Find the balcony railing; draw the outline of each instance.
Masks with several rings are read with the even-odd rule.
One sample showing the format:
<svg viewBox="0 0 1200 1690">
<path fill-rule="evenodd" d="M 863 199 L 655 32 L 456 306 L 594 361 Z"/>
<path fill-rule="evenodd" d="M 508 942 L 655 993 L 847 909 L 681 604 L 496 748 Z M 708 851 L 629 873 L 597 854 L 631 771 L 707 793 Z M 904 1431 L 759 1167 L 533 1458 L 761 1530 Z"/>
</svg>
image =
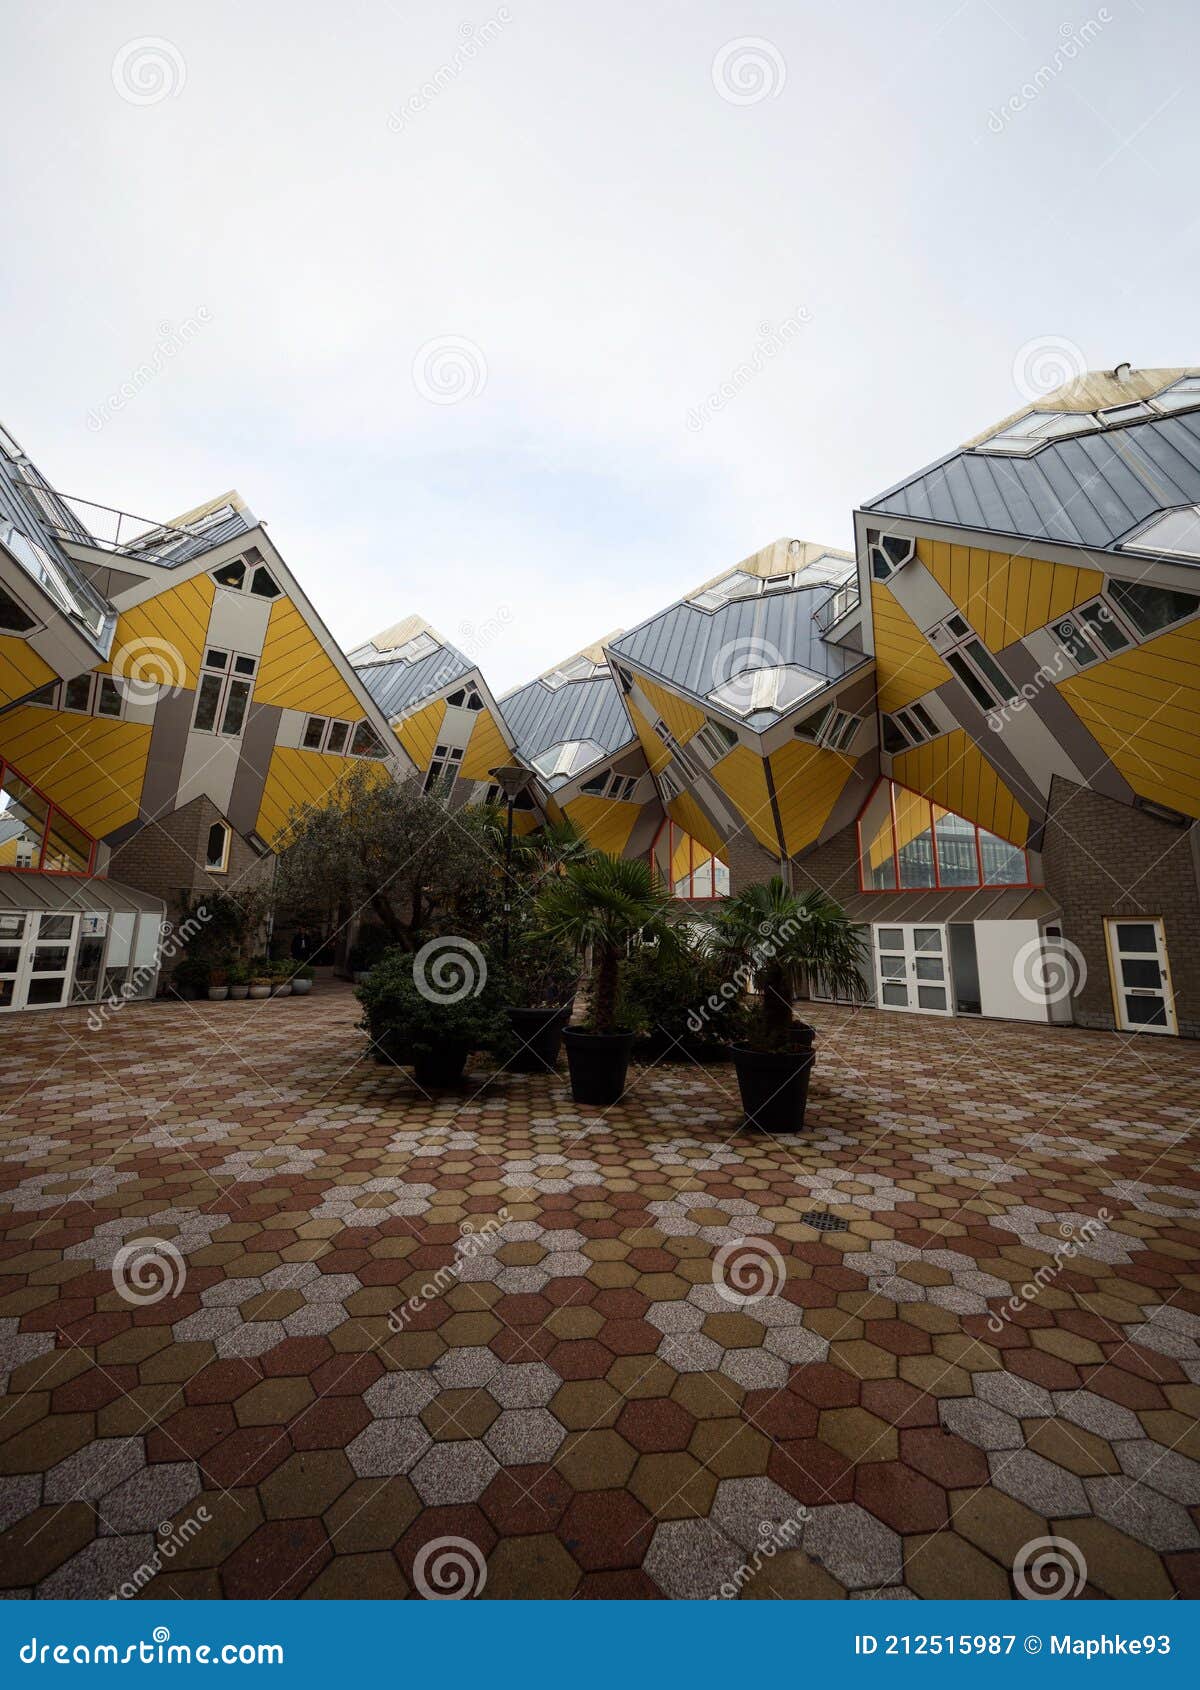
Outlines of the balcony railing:
<svg viewBox="0 0 1200 1690">
<path fill-rule="evenodd" d="M 814 624 L 822 634 L 829 632 L 835 625 L 860 607 L 861 600 L 858 582 L 856 578 L 847 582 L 822 603 L 813 613 Z"/>
</svg>

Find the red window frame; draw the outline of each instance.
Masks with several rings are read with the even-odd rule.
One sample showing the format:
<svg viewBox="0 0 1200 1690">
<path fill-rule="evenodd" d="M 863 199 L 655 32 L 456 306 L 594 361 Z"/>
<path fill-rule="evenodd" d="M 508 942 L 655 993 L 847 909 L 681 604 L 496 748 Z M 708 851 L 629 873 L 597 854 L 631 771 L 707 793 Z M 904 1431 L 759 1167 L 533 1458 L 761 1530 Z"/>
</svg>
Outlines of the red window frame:
<svg viewBox="0 0 1200 1690">
<path fill-rule="evenodd" d="M 872 895 L 886 896 L 925 890 L 965 891 L 976 890 L 1033 889 L 1043 885 L 1031 879 L 1028 849 L 1008 840 L 1002 841 L 1021 853 L 1025 868 L 1025 880 L 985 881 L 980 834 L 984 829 L 943 805 L 935 806 L 956 816 L 973 828 L 978 879 L 974 884 L 943 883 L 941 879 L 934 811 L 935 802 L 925 795 L 883 776 L 877 780 L 856 819 L 858 881 L 860 892 Z M 929 887 L 907 887 L 902 884 L 898 840 L 898 819 L 895 795 L 898 788 L 924 804 L 929 812 L 929 830 L 935 883 Z M 864 841 L 862 831 L 862 820 L 882 784 L 888 787 L 893 844 L 892 853 L 896 885 L 892 887 L 876 887 L 866 884 L 864 869 Z"/>
<path fill-rule="evenodd" d="M 10 773 L 32 790 L 47 806 L 46 820 L 43 829 L 37 864 L 29 867 L 11 866 L 6 872 L 27 873 L 45 873 L 84 878 L 90 877 L 94 868 L 97 851 L 97 840 L 84 829 L 61 807 L 7 759 L 0 757 L 0 788 Z M 88 862 L 85 869 L 64 870 L 44 867 L 49 846 L 52 823 L 55 815 L 62 817 L 70 826 L 77 829 L 89 842 Z"/>
<path fill-rule="evenodd" d="M 660 826 L 653 840 L 648 856 L 651 868 L 656 868 L 655 855 L 665 827 L 668 831 L 667 876 L 671 897 L 690 902 L 710 902 L 724 901 L 728 894 L 715 891 L 715 871 L 712 882 L 714 889 L 711 893 L 698 894 L 694 890 L 696 840 L 668 815 Z M 687 879 L 689 889 L 687 893 L 676 893 L 674 881 L 670 879 L 670 868 L 674 861 L 676 834 L 689 840 L 689 853 Z M 714 853 L 711 858 L 715 862 L 720 862 L 728 871 L 728 863 Z"/>
</svg>

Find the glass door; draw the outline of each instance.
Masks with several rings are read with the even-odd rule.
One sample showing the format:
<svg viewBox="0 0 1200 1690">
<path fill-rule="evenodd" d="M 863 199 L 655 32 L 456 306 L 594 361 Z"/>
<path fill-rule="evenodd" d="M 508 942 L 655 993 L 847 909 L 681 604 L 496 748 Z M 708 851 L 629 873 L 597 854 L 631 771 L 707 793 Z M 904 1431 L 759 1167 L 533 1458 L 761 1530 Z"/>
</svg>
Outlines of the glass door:
<svg viewBox="0 0 1200 1690">
<path fill-rule="evenodd" d="M 23 956 L 23 944 L 28 917 L 24 913 L 0 912 L 0 1013 L 18 1008 L 17 990 Z"/>
<path fill-rule="evenodd" d="M 880 1007 L 919 1013 L 952 1015 L 945 929 L 939 926 L 881 925 L 874 927 L 878 998 Z"/>
<path fill-rule="evenodd" d="M 1168 963 L 1163 923 L 1160 919 L 1132 920 L 1109 918 L 1105 923 L 1111 977 L 1118 1024 L 1122 1030 L 1152 1032 L 1173 1035 L 1178 1031 Z"/>
<path fill-rule="evenodd" d="M 36 938 L 26 945 L 23 1002 L 18 1001 L 14 1007 L 48 1007 L 65 1004 L 73 959 L 77 920 L 76 914 L 52 913 L 46 912 L 30 919 L 37 924 Z"/>
</svg>

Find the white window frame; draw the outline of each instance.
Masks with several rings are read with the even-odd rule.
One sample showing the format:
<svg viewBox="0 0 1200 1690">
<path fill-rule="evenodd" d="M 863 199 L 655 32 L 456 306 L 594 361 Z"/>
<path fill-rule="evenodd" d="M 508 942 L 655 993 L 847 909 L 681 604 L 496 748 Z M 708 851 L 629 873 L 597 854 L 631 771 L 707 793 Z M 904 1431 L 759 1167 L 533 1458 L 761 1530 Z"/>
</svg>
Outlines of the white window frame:
<svg viewBox="0 0 1200 1690">
<path fill-rule="evenodd" d="M 210 571 L 210 577 L 219 590 L 244 596 L 251 596 L 270 603 L 287 596 L 283 588 L 264 559 L 260 555 L 255 561 L 246 555 L 240 555 L 229 560 Z M 243 564 L 243 574 L 241 582 L 236 585 L 216 580 L 218 572 L 226 570 L 236 563 Z M 263 571 L 276 590 L 274 594 L 255 592 L 252 587 L 254 576 L 259 569 Z"/>
<path fill-rule="evenodd" d="M 228 867 L 232 836 L 232 828 L 226 821 L 219 820 L 210 824 L 206 832 L 204 868 L 206 872 L 213 874 L 224 874 L 228 872 Z M 213 830 L 218 827 L 222 829 L 223 837 L 223 846 L 219 862 L 210 861 L 209 843 Z"/>
<path fill-rule="evenodd" d="M 855 737 L 862 723 L 862 717 L 843 709 L 833 700 L 794 728 L 795 735 L 804 741 L 833 752 L 845 752 Z M 805 731 L 814 721 L 817 725 L 810 731 Z"/>
<path fill-rule="evenodd" d="M 733 729 L 710 718 L 693 735 L 689 745 L 698 745 L 711 766 L 717 763 L 737 749 L 741 742 L 740 738 Z M 725 743 L 724 735 L 733 740 L 731 744 Z"/>
<path fill-rule="evenodd" d="M 884 583 L 914 560 L 916 553 L 915 540 L 911 537 L 880 531 L 874 540 L 870 541 L 867 546 L 870 579 Z M 896 556 L 901 550 L 904 555 Z"/>
<path fill-rule="evenodd" d="M 37 707 L 54 709 L 66 714 L 97 717 L 102 720 L 119 720 L 125 717 L 126 696 L 118 681 L 111 675 L 93 672 L 87 679 L 89 683 L 86 708 L 66 704 L 67 688 L 83 676 L 53 682 L 38 690 L 38 694 L 29 698 L 27 702 Z M 102 697 L 115 695 L 119 706 L 117 712 L 101 711 L 99 707 Z M 50 697 L 38 696 L 48 693 Z"/>
<path fill-rule="evenodd" d="M 1050 624 L 1051 630 L 1065 656 L 1079 670 L 1086 670 L 1139 644 L 1138 635 L 1103 595 L 1098 595 L 1075 608 Z M 1117 649 L 1106 646 L 1087 613 L 1097 611 L 1100 620 L 1114 627 L 1121 637 L 1122 643 Z M 1080 661 L 1079 645 L 1086 649 L 1086 661 Z"/>
<path fill-rule="evenodd" d="M 217 738 L 236 740 L 242 737 L 253 700 L 255 683 L 258 673 L 258 659 L 255 655 L 215 646 L 205 646 L 199 680 L 196 691 L 190 731 Z M 222 683 L 217 694 L 217 707 L 214 713 L 212 727 L 200 727 L 197 722 L 206 677 L 217 679 Z M 233 686 L 240 683 L 246 685 L 247 691 L 244 708 L 236 730 L 227 732 L 223 727 Z M 214 652 L 224 654 L 226 661 L 224 666 L 209 665 L 209 655 Z M 238 671 L 238 661 L 252 665 L 251 669 Z"/>
<path fill-rule="evenodd" d="M 952 977 L 947 925 L 936 922 L 905 923 L 882 920 L 872 923 L 871 943 L 877 1007 L 888 1012 L 929 1015 L 951 1018 L 956 1014 Z M 940 960 L 942 967 L 941 977 L 921 979 L 916 970 L 917 958 L 931 959 L 935 957 Z M 921 986 L 944 992 L 945 1007 L 923 1005 L 918 1001 Z M 940 936 L 940 948 L 936 950 L 916 946 L 916 933 L 920 931 L 937 931 Z M 904 960 L 904 974 L 900 976 L 884 974 L 884 956 Z M 888 1003 L 883 988 L 904 986 L 907 1000 L 905 1004 Z M 901 946 L 884 948 L 879 938 L 882 931 L 898 931 L 901 935 Z"/>
<path fill-rule="evenodd" d="M 440 743 L 436 747 L 422 786 L 425 794 L 450 793 L 460 773 L 465 747 L 456 747 Z"/>
<path fill-rule="evenodd" d="M 995 710 L 1010 702 L 1018 695 L 1019 689 L 968 622 L 961 611 L 956 610 L 928 631 L 926 636 L 960 683 L 964 686 L 978 708 L 985 711 Z M 986 704 L 974 695 L 968 682 L 956 667 L 952 659 L 957 659 L 970 674 L 991 702 Z M 972 646 L 979 648 L 1004 684 L 1004 691 L 999 689 L 995 678 L 973 653 Z M 950 625 L 956 621 L 961 622 L 965 631 L 960 633 Z"/>
</svg>

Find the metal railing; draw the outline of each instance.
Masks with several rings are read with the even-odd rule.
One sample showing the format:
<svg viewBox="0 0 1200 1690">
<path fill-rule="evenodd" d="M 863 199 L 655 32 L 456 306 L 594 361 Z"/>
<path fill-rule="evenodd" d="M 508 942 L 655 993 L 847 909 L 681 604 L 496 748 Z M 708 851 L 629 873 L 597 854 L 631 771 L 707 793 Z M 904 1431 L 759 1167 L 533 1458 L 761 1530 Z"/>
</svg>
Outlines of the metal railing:
<svg viewBox="0 0 1200 1690">
<path fill-rule="evenodd" d="M 814 624 L 822 634 L 826 633 L 837 623 L 860 607 L 861 599 L 858 582 L 856 578 L 847 582 L 822 603 L 813 613 Z"/>
</svg>

